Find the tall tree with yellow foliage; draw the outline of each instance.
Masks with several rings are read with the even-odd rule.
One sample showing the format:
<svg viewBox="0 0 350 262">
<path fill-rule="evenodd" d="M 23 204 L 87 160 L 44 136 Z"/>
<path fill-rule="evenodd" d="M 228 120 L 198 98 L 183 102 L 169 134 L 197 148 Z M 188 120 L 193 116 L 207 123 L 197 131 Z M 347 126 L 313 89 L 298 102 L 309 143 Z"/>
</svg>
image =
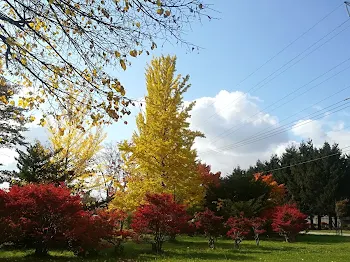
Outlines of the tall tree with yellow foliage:
<svg viewBox="0 0 350 262">
<path fill-rule="evenodd" d="M 82 103 L 77 105 L 79 93 L 71 89 L 69 95 L 65 101 L 65 105 L 61 108 L 61 113 L 55 116 L 55 118 L 48 120 L 48 129 L 50 134 L 49 138 L 53 148 L 55 151 L 59 152 L 56 157 L 63 164 L 66 171 L 66 181 L 78 187 L 84 184 L 93 184 L 93 175 L 94 177 L 92 162 L 94 156 L 102 147 L 101 143 L 102 143 L 106 136 L 101 125 L 95 125 L 89 118 L 89 108 L 83 105 L 89 104 L 89 99 L 85 97 L 86 103 Z"/>
<path fill-rule="evenodd" d="M 125 141 L 120 146 L 125 162 L 125 167 L 129 173 L 126 190 L 117 191 L 110 206 L 132 211 L 143 200 L 146 193 L 171 193 L 177 202 L 185 203 L 191 206 L 197 204 L 203 199 L 204 189 L 201 183 L 201 179 L 197 171 L 197 151 L 192 148 L 196 137 L 205 137 L 201 132 L 190 130 L 188 119 L 195 102 L 185 106 L 183 100 L 183 94 L 191 87 L 188 83 L 189 76 L 182 78 L 180 74 L 175 77 L 176 57 L 163 56 L 152 60 L 151 64 L 146 71 L 146 80 L 148 95 L 146 99 L 146 112 L 139 114 L 136 120 L 138 130 L 133 135 L 131 143 Z"/>
</svg>

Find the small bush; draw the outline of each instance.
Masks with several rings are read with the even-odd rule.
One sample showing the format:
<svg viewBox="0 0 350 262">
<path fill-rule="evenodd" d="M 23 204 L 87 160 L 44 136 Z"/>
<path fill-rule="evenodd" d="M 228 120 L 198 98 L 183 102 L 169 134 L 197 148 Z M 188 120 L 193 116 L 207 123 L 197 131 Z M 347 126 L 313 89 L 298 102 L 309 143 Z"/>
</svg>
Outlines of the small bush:
<svg viewBox="0 0 350 262">
<path fill-rule="evenodd" d="M 197 213 L 194 218 L 194 222 L 196 229 L 202 233 L 204 233 L 207 238 L 208 238 L 208 242 L 209 248 L 215 249 L 215 242 L 216 238 L 220 235 L 220 233 L 222 230 L 222 219 L 224 218 L 215 215 L 215 213 L 207 208 L 205 211 Z"/>
<path fill-rule="evenodd" d="M 231 217 L 227 220 L 226 225 L 229 229 L 228 233 L 227 231 L 227 236 L 234 240 L 234 247 L 238 249 L 240 247 L 240 243 L 242 242 L 245 237 L 251 233 L 251 221 L 247 218 L 245 218 L 243 213 L 238 217 Z"/>
<path fill-rule="evenodd" d="M 133 230 L 141 236 L 149 234 L 153 234 L 152 250 L 159 254 L 162 250 L 163 242 L 169 237 L 184 232 L 187 226 L 189 218 L 184 205 L 177 204 L 174 200 L 172 195 L 168 194 L 146 194 L 146 203 L 139 206 L 134 215 L 131 226 Z"/>
<path fill-rule="evenodd" d="M 274 231 L 278 233 L 285 238 L 286 242 L 290 242 L 295 240 L 297 234 L 302 231 L 307 229 L 307 220 L 306 222 L 307 215 L 300 212 L 296 205 L 290 205 L 285 205 L 276 207 L 273 217 L 273 221 L 272 226 Z"/>
</svg>

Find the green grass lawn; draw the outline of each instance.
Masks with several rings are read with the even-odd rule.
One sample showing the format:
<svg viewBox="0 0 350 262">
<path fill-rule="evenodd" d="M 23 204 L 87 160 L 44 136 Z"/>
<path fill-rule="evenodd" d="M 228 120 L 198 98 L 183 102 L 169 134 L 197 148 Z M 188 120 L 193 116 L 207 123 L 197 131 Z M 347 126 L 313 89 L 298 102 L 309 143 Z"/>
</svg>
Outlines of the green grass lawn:
<svg viewBox="0 0 350 262">
<path fill-rule="evenodd" d="M 177 243 L 166 243 L 164 246 L 164 254 L 160 255 L 155 255 L 150 252 L 150 245 L 144 244 L 137 244 L 130 242 L 125 244 L 125 251 L 123 256 L 117 256 L 112 253 L 102 253 L 98 258 L 90 259 L 85 259 L 85 261 L 107 262 L 118 261 L 175 261 L 207 261 L 266 261 L 270 262 L 279 261 L 288 261 L 292 262 L 299 261 L 321 261 L 346 262 L 350 261 L 350 237 L 330 236 L 303 235 L 298 237 L 298 242 L 294 243 L 286 243 L 282 241 L 261 241 L 261 247 L 256 247 L 254 241 L 244 241 L 240 250 L 234 250 L 232 241 L 226 240 L 218 240 L 216 250 L 211 250 L 207 248 L 207 244 L 205 238 L 193 237 L 179 237 Z M 0 250 L 0 262 L 15 261 L 29 261 L 27 262 L 42 261 L 80 261 L 83 259 L 74 257 L 70 252 L 50 252 L 51 257 L 46 259 L 38 259 L 31 256 L 32 251 L 8 251 Z"/>
</svg>

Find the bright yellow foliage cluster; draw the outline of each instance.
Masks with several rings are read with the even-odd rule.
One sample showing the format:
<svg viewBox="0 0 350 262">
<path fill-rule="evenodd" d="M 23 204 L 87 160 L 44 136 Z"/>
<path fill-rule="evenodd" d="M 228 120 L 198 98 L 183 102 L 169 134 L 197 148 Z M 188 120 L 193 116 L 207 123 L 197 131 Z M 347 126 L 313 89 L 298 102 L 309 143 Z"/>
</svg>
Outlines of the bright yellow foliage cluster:
<svg viewBox="0 0 350 262">
<path fill-rule="evenodd" d="M 197 152 L 192 148 L 196 137 L 203 137 L 202 133 L 190 130 L 188 120 L 194 102 L 185 107 L 183 101 L 183 95 L 189 87 L 187 83 L 189 76 L 182 79 L 180 75 L 175 76 L 176 57 L 164 56 L 153 60 L 146 73 L 146 79 L 148 95 L 146 99 L 146 114 L 140 113 L 137 118 L 137 124 L 138 132 L 134 133 L 131 143 L 124 141 L 119 148 L 123 154 L 126 169 L 129 174 L 126 190 L 118 190 L 111 204 L 112 208 L 117 207 L 129 211 L 134 210 L 142 201 L 146 193 L 170 193 L 174 195 L 176 201 L 192 206 L 200 203 L 204 195 L 204 189 L 201 185 L 201 180 L 197 170 Z"/>
<path fill-rule="evenodd" d="M 93 124 L 93 122 L 86 120 L 88 118 L 89 108 L 77 104 L 77 99 L 78 93 L 75 93 L 71 90 L 69 97 L 67 98 L 66 103 L 60 114 L 55 117 L 55 119 L 48 119 L 48 128 L 50 135 L 50 139 L 53 149 L 59 152 L 56 156 L 57 160 L 62 162 L 65 170 L 70 171 L 66 181 L 73 182 L 74 185 L 85 186 L 89 179 L 91 180 L 94 175 L 92 171 L 91 161 L 94 156 L 102 147 L 101 143 L 102 143 L 106 136 L 102 126 Z"/>
</svg>

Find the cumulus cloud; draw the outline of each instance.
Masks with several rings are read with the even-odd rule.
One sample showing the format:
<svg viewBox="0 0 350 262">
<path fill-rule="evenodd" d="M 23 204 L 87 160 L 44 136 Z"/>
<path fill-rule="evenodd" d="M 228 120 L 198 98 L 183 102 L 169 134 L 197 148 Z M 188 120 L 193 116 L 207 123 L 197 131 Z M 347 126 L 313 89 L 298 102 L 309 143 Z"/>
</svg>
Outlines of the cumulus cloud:
<svg viewBox="0 0 350 262">
<path fill-rule="evenodd" d="M 282 133 L 251 143 L 254 140 L 244 141 L 260 132 L 265 132 L 273 128 L 279 127 L 278 118 L 269 114 L 261 112 L 258 103 L 262 102 L 257 98 L 239 91 L 233 92 L 222 90 L 214 97 L 204 97 L 196 100 L 196 105 L 193 110 L 190 122 L 193 129 L 199 130 L 206 134 L 206 138 L 197 139 L 195 145 L 198 151 L 199 158 L 211 165 L 214 170 L 221 170 L 224 174 L 230 173 L 235 166 L 239 165 L 244 168 L 254 163 L 259 159 L 263 160 L 268 159 L 272 154 L 283 152 L 283 149 L 291 142 L 287 133 Z"/>
<path fill-rule="evenodd" d="M 212 165 L 213 170 L 218 171 L 222 171 L 224 175 L 230 173 L 235 166 L 239 165 L 243 168 L 247 168 L 251 165 L 255 164 L 258 159 L 262 160 L 266 160 L 270 158 L 272 154 L 280 155 L 284 152 L 285 148 L 292 144 L 297 144 L 302 140 L 312 139 L 316 146 L 320 146 L 326 141 L 330 143 L 338 143 L 340 147 L 350 146 L 350 130 L 347 130 L 343 121 L 332 121 L 330 117 L 326 114 L 324 119 L 319 120 L 305 119 L 297 121 L 293 126 L 289 132 L 274 133 L 275 135 L 266 136 L 266 139 L 260 139 L 263 135 L 270 132 L 281 126 L 277 117 L 260 111 L 259 103 L 263 102 L 258 98 L 239 91 L 233 92 L 222 90 L 214 97 L 204 97 L 196 100 L 196 105 L 193 110 L 190 122 L 192 129 L 201 130 L 207 137 L 196 139 L 195 145 L 200 159 L 205 162 Z"/>
<path fill-rule="evenodd" d="M 304 140 L 312 139 L 316 146 L 320 146 L 326 141 L 332 144 L 334 143 L 338 143 L 340 148 L 350 146 L 350 131 L 347 127 L 343 121 L 335 122 L 327 120 L 313 120 L 308 119 L 304 120 L 300 120 L 293 126 L 292 130 L 293 134 L 299 137 Z"/>
</svg>

